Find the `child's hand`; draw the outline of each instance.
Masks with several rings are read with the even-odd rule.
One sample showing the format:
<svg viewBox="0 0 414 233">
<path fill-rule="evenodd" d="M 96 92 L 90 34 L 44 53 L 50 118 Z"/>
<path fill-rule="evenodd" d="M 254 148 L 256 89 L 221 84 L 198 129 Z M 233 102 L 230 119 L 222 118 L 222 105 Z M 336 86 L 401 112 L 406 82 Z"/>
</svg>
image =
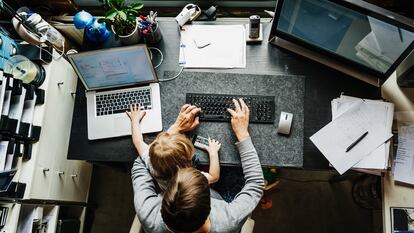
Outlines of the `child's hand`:
<svg viewBox="0 0 414 233">
<path fill-rule="evenodd" d="M 218 150 L 219 151 L 221 147 L 221 142 L 220 144 L 217 140 L 209 138 L 208 137 L 209 145 L 207 148 L 208 153 L 211 154 L 218 154 Z"/>
<path fill-rule="evenodd" d="M 136 104 L 130 106 L 130 110 L 129 113 L 127 110 L 126 114 L 129 116 L 132 125 L 136 124 L 139 125 L 139 124 L 142 120 L 146 114 L 146 112 L 140 110 L 140 106 Z"/>
</svg>

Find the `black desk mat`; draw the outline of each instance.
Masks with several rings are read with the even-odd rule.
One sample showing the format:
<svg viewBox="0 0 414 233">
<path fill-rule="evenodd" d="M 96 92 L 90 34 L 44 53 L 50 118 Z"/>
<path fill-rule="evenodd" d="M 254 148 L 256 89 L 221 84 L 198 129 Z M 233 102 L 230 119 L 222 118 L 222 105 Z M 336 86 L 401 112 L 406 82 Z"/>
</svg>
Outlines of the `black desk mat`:
<svg viewBox="0 0 414 233">
<path fill-rule="evenodd" d="M 185 71 L 175 80 L 161 83 L 161 92 L 163 123 L 164 128 L 169 127 L 174 121 L 179 112 L 180 106 L 185 103 L 185 95 L 190 92 L 201 93 L 233 94 L 242 95 L 274 95 L 276 103 L 275 113 L 276 117 L 274 124 L 250 124 L 250 133 L 254 144 L 258 152 L 262 166 L 302 167 L 303 163 L 303 140 L 304 118 L 304 104 L 305 80 L 304 76 L 286 75 L 265 75 L 222 73 L 194 72 L 189 72 Z M 240 165 L 240 159 L 234 144 L 236 140 L 231 129 L 230 123 L 207 122 L 201 122 L 200 126 L 193 132 L 189 135 L 198 134 L 204 136 L 208 135 L 213 138 L 218 139 L 222 144 L 220 155 L 220 162 L 223 164 L 234 165 Z M 291 133 L 288 137 L 277 134 L 276 130 L 281 110 L 282 111 L 294 113 L 293 120 L 293 125 Z M 197 154 L 201 163 L 208 163 L 208 154 L 197 149 Z M 164 78 L 173 77 L 177 72 L 165 71 Z"/>
</svg>

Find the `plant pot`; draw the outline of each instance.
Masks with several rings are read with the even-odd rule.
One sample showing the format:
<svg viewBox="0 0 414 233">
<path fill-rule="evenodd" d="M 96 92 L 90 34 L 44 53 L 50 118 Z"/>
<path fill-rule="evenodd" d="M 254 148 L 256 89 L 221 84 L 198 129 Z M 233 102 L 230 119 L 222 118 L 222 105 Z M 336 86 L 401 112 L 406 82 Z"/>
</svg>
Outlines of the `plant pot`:
<svg viewBox="0 0 414 233">
<path fill-rule="evenodd" d="M 136 23 L 134 31 L 127 35 L 122 35 L 116 34 L 116 32 L 114 29 L 113 25 L 111 25 L 112 32 L 117 35 L 120 39 L 121 43 L 125 45 L 130 45 L 139 43 L 141 35 L 141 33 L 138 27 L 138 24 L 136 20 Z"/>
</svg>

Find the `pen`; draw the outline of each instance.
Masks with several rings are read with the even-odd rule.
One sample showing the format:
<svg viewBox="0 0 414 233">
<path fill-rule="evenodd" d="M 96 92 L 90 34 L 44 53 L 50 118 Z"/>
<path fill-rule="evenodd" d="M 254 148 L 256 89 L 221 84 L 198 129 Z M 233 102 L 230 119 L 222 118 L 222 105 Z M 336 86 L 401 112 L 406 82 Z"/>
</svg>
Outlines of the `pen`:
<svg viewBox="0 0 414 233">
<path fill-rule="evenodd" d="M 349 146 L 347 147 L 346 152 L 348 152 L 354 147 L 363 139 L 367 136 L 368 132 L 368 131 L 366 132 L 362 135 L 355 141 Z"/>
</svg>

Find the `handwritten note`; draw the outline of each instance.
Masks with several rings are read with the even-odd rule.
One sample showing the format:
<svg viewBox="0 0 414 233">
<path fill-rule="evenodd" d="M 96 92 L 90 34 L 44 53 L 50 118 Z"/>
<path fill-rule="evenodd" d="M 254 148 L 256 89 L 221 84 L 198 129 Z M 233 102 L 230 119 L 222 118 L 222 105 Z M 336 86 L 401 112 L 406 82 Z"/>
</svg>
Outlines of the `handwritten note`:
<svg viewBox="0 0 414 233">
<path fill-rule="evenodd" d="M 412 139 L 407 138 L 403 137 L 399 137 L 398 146 L 396 157 L 394 163 L 394 180 L 410 184 L 414 184 L 414 140 Z"/>
<path fill-rule="evenodd" d="M 392 135 L 381 122 L 376 121 L 376 112 L 372 110 L 372 106 L 368 105 L 362 100 L 352 103 L 352 105 L 348 110 L 337 117 L 330 123 L 309 138 L 310 139 L 340 174 L 342 174 L 389 139 Z M 348 152 L 346 152 L 346 148 L 354 142 L 358 138 L 367 131 L 369 132 L 367 136 L 352 149 Z"/>
</svg>

